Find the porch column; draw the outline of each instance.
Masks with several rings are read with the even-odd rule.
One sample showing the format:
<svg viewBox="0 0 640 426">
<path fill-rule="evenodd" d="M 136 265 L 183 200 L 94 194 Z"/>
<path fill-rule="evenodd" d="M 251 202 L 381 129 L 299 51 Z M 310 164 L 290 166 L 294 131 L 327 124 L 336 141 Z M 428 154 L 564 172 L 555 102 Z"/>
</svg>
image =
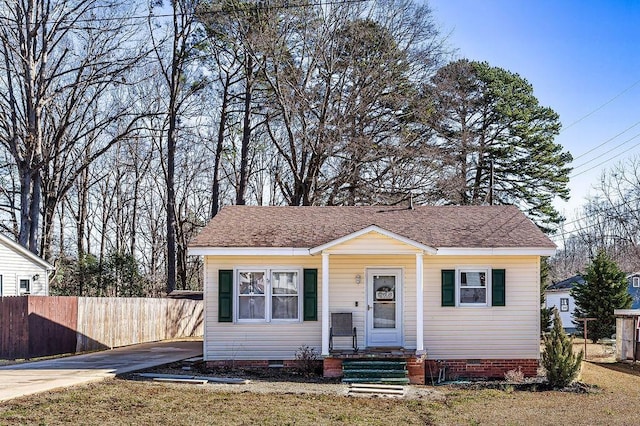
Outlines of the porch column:
<svg viewBox="0 0 640 426">
<path fill-rule="evenodd" d="M 329 253 L 322 253 L 322 322 L 321 326 L 322 338 L 322 356 L 329 356 L 329 278 Z"/>
<path fill-rule="evenodd" d="M 423 322 L 424 318 L 424 305 L 423 301 L 424 297 L 423 258 L 423 253 L 416 253 L 416 327 L 416 352 L 419 356 L 424 353 L 424 326 Z"/>
</svg>

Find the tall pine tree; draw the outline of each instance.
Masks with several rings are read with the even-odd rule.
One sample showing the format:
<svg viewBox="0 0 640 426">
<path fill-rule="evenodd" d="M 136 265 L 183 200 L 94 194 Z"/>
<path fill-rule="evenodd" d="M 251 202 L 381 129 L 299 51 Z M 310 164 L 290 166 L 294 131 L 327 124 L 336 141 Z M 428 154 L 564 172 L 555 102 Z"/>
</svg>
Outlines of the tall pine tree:
<svg viewBox="0 0 640 426">
<path fill-rule="evenodd" d="M 437 158 L 441 163 L 440 179 L 435 186 L 436 195 L 442 202 L 465 205 L 496 204 L 513 204 L 519 206 L 537 225 L 546 230 L 560 221 L 561 216 L 553 205 L 554 198 L 568 199 L 571 155 L 554 141 L 560 130 L 561 125 L 558 114 L 550 108 L 542 106 L 534 95 L 532 85 L 519 75 L 487 63 L 460 59 L 439 69 L 432 79 L 430 97 L 433 112 L 430 116 L 430 124 L 435 134 Z"/>
<path fill-rule="evenodd" d="M 582 275 L 586 282 L 576 285 L 572 288 L 571 293 L 575 300 L 576 308 L 573 315 L 578 331 L 583 332 L 583 323 L 578 319 L 588 317 L 597 319 L 587 323 L 588 337 L 595 343 L 598 339 L 610 337 L 615 332 L 615 322 L 614 309 L 628 309 L 632 303 L 632 299 L 627 290 L 627 280 L 626 275 L 602 248 Z"/>
</svg>

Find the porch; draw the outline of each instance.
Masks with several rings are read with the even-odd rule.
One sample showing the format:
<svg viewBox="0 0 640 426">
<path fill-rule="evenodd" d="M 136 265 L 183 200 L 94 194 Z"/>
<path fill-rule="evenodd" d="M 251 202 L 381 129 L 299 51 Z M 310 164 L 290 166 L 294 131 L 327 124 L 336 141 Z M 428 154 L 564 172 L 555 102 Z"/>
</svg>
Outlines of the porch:
<svg viewBox="0 0 640 426">
<path fill-rule="evenodd" d="M 435 250 L 374 226 L 369 227 L 309 251 L 311 255 L 321 255 L 320 284 L 320 297 L 323 302 L 319 314 L 321 321 L 321 356 L 326 357 L 346 357 L 350 351 L 334 351 L 335 347 L 331 344 L 334 326 L 333 315 L 337 313 L 351 314 L 357 331 L 353 347 L 366 347 L 369 354 L 393 353 L 393 348 L 411 348 L 413 357 L 424 353 L 424 333 L 423 329 L 424 307 L 424 255 L 434 254 Z M 361 348 L 354 356 L 361 357 L 364 352 Z"/>
</svg>

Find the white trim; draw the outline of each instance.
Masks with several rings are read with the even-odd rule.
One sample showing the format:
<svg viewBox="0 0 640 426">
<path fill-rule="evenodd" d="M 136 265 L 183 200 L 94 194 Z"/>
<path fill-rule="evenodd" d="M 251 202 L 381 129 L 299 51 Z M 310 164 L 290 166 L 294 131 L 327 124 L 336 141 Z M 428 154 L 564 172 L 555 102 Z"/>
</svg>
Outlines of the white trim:
<svg viewBox="0 0 640 426">
<path fill-rule="evenodd" d="M 404 268 L 398 267 L 389 268 L 375 266 L 377 267 L 367 267 L 365 271 L 366 295 L 367 306 L 366 317 L 366 332 L 365 341 L 367 347 L 378 346 L 382 347 L 387 346 L 393 347 L 398 346 L 404 346 L 404 274 Z M 374 329 L 373 325 L 374 317 L 374 311 L 373 280 L 375 275 L 391 275 L 396 278 L 395 297 L 395 321 L 396 327 Z M 383 339 L 383 341 L 374 340 L 374 334 Z"/>
<path fill-rule="evenodd" d="M 248 266 L 238 266 L 234 268 L 234 296 L 233 300 L 234 308 L 234 322 L 239 324 L 250 323 L 265 323 L 269 324 L 292 323 L 301 323 L 303 320 L 303 276 L 303 269 L 289 266 L 273 266 L 269 265 L 255 266 Z M 273 318 L 272 306 L 274 294 L 273 296 L 272 277 L 274 272 L 292 272 L 297 274 L 297 291 L 298 317 L 289 319 L 279 318 Z M 243 297 L 240 293 L 240 274 L 244 272 L 260 272 L 264 273 L 264 292 L 262 296 L 265 298 L 265 307 L 264 318 L 249 319 L 247 318 L 240 318 L 240 298 Z"/>
<path fill-rule="evenodd" d="M 492 268 L 489 266 L 485 266 L 465 265 L 456 267 L 455 271 L 456 297 L 456 307 L 472 307 L 470 308 L 479 307 L 483 308 L 492 306 L 491 298 L 492 294 Z M 485 303 L 461 303 L 461 282 L 460 278 L 463 272 L 485 272 Z"/>
<path fill-rule="evenodd" d="M 496 256 L 500 255 L 551 256 L 556 253 L 556 249 L 536 247 L 500 248 L 488 248 L 446 247 L 437 249 L 416 242 L 373 225 L 356 232 L 317 247 L 309 248 L 285 247 L 194 247 L 188 248 L 188 255 L 200 255 L 205 256 L 209 255 L 228 256 L 306 256 L 315 255 L 330 248 L 370 232 L 375 232 L 404 243 L 427 254 L 443 256 L 472 255 L 487 255 Z M 20 246 L 19 247 L 27 252 L 24 254 L 34 260 L 39 258 L 39 263 L 48 265 L 47 268 L 54 269 L 54 267 Z M 412 249 L 396 251 L 392 254 L 416 254 Z M 359 251 L 344 251 L 339 254 L 367 254 Z M 377 252 L 373 249 L 368 254 L 375 254 Z"/>
<path fill-rule="evenodd" d="M 21 245 L 2 234 L 0 234 L 0 243 L 4 243 L 8 247 L 29 260 L 48 270 L 54 270 L 55 267 L 33 253 Z"/>
<path fill-rule="evenodd" d="M 537 247 L 525 247 L 511 248 L 507 247 L 503 248 L 475 248 L 453 247 L 445 247 L 437 249 L 437 255 L 489 255 L 493 256 L 504 255 L 523 255 L 530 256 L 528 255 L 543 256 L 551 256 L 556 253 L 556 249 Z"/>
<path fill-rule="evenodd" d="M 322 320 L 321 327 L 322 339 L 321 356 L 329 356 L 329 254 L 325 253 L 322 253 Z"/>
<path fill-rule="evenodd" d="M 188 255 L 200 255 L 204 256 L 211 255 L 226 256 L 224 255 L 235 256 L 310 256 L 309 249 L 305 248 L 283 247 L 192 247 L 188 249 Z"/>
<path fill-rule="evenodd" d="M 16 292 L 17 296 L 30 295 L 32 290 L 33 284 L 32 276 L 26 275 L 16 275 Z M 24 281 L 23 280 L 28 282 L 28 288 L 26 292 L 22 292 L 21 285 L 21 281 Z"/>
<path fill-rule="evenodd" d="M 423 261 L 423 253 L 416 253 L 416 354 L 420 355 L 424 354 L 424 287 L 423 272 L 424 268 Z"/>
<path fill-rule="evenodd" d="M 391 238 L 411 246 L 417 249 L 430 254 L 436 254 L 437 250 L 433 248 L 381 228 L 375 225 L 372 225 L 319 246 L 310 248 L 309 253 L 313 255 L 323 251 L 371 232 L 375 232 L 387 237 Z M 409 251 L 409 253 L 416 253 L 413 251 Z M 372 249 L 372 254 L 376 251 Z"/>
</svg>

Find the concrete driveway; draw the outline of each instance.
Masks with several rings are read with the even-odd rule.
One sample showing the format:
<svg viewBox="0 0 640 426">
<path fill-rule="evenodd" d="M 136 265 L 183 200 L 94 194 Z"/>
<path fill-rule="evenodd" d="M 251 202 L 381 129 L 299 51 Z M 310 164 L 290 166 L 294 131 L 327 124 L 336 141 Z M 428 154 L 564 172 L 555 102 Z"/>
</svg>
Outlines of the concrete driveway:
<svg viewBox="0 0 640 426">
<path fill-rule="evenodd" d="M 0 401 L 4 401 L 22 396 L 75 385 L 101 380 L 125 373 L 174 362 L 203 355 L 203 341 L 167 341 L 134 345 L 120 348 L 87 354 L 54 359 L 10 365 L 0 367 Z"/>
</svg>

